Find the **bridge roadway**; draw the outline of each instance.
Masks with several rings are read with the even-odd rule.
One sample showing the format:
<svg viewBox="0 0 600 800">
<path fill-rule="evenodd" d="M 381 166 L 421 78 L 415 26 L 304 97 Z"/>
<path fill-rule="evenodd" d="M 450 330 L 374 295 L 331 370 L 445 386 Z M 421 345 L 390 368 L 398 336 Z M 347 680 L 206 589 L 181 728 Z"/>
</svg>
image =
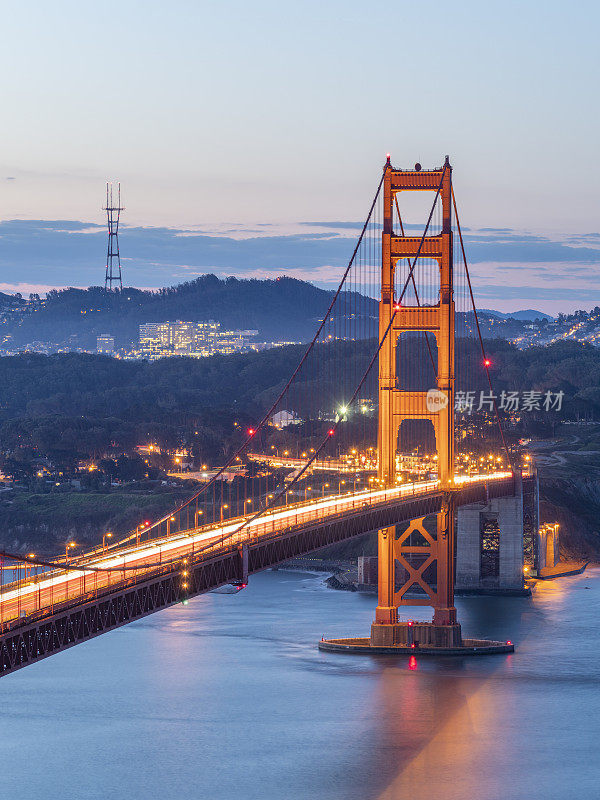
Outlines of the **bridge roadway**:
<svg viewBox="0 0 600 800">
<path fill-rule="evenodd" d="M 225 522 L 174 533 L 167 537 L 89 553 L 76 560 L 76 570 L 53 569 L 29 579 L 7 584 L 0 591 L 0 671 L 1 675 L 96 635 L 192 596 L 231 582 L 245 582 L 249 573 L 259 571 L 294 556 L 392 524 L 438 511 L 441 498 L 438 481 L 422 481 L 384 490 L 363 490 L 273 509 L 254 519 L 250 516 L 231 519 Z M 492 494 L 511 495 L 514 489 L 511 472 L 496 472 L 488 475 L 456 478 L 459 503 L 472 502 Z"/>
<path fill-rule="evenodd" d="M 310 463 L 310 471 L 324 471 L 344 473 L 376 472 L 376 466 L 372 465 L 366 466 L 364 464 L 358 465 L 353 465 L 342 459 L 319 459 L 315 460 Z M 309 464 L 309 459 L 298 457 L 273 455 L 248 452 L 245 457 L 250 461 L 265 463 L 273 467 L 280 468 L 301 469 L 305 467 Z"/>
</svg>

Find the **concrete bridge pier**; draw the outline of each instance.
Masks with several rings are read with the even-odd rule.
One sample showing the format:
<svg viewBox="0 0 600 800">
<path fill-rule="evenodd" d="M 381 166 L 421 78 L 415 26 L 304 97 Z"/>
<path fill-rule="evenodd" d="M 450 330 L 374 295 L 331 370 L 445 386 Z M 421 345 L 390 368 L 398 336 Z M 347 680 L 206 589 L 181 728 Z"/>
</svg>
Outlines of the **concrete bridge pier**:
<svg viewBox="0 0 600 800">
<path fill-rule="evenodd" d="M 460 592 L 478 591 L 519 592 L 524 589 L 524 543 L 522 482 L 518 481 L 514 497 L 490 499 L 487 503 L 478 503 L 458 508 L 457 518 L 456 581 L 456 590 Z"/>
<path fill-rule="evenodd" d="M 534 563 L 538 574 L 543 575 L 545 570 L 551 570 L 557 565 L 560 560 L 559 541 L 559 527 L 558 523 L 546 523 L 540 527 L 537 533 L 536 548 L 536 559 Z"/>
</svg>

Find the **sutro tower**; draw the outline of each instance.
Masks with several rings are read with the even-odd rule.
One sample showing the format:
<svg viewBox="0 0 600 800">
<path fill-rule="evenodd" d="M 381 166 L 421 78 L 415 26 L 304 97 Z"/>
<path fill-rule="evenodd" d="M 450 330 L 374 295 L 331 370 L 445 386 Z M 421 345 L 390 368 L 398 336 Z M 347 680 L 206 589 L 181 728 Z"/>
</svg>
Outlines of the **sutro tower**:
<svg viewBox="0 0 600 800">
<path fill-rule="evenodd" d="M 125 209 L 121 207 L 120 194 L 120 183 L 117 184 L 117 205 L 115 206 L 113 198 L 113 184 L 106 183 L 106 205 L 104 209 L 107 213 L 108 235 L 108 240 L 105 282 L 105 290 L 112 291 L 122 290 L 122 278 L 118 236 L 118 229 L 120 217 L 120 212 Z"/>
</svg>

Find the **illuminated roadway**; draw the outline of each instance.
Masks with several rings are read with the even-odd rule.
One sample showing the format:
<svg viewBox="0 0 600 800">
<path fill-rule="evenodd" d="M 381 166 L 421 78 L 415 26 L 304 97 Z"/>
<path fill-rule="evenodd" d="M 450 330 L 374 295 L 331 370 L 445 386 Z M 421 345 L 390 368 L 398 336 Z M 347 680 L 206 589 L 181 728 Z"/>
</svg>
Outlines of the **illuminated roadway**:
<svg viewBox="0 0 600 800">
<path fill-rule="evenodd" d="M 354 464 L 350 463 L 346 460 L 340 459 L 325 459 L 309 461 L 308 457 L 304 458 L 271 454 L 272 455 L 248 452 L 247 457 L 248 460 L 267 464 L 272 467 L 293 469 L 302 468 L 309 466 L 312 471 L 327 471 L 345 473 L 376 471 L 376 465 Z"/>
<path fill-rule="evenodd" d="M 133 545 L 116 545 L 110 550 L 96 551 L 76 559 L 77 567 L 84 565 L 109 571 L 96 571 L 55 569 L 16 583 L 7 584 L 0 592 L 0 623 L 4 624 L 18 618 L 22 619 L 35 612 L 52 612 L 55 606 L 68 600 L 75 601 L 130 576 L 143 574 L 174 562 L 182 562 L 186 556 L 198 555 L 200 550 L 213 554 L 220 548 L 257 540 L 296 527 L 361 508 L 377 506 L 399 498 L 427 495 L 438 489 L 440 483 L 436 480 L 405 484 L 385 490 L 366 490 L 330 496 L 265 512 L 255 519 L 251 516 L 237 517 L 226 522 L 195 528 Z M 492 474 L 456 477 L 455 484 L 476 483 L 510 477 L 511 472 L 497 472 Z"/>
</svg>

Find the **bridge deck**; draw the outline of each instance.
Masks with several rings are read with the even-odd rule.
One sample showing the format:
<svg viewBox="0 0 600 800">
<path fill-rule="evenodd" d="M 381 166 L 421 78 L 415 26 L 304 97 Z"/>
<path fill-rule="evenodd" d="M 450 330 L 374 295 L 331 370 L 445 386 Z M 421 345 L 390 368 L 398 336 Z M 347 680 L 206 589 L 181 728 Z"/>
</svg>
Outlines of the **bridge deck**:
<svg viewBox="0 0 600 800">
<path fill-rule="evenodd" d="M 240 517 L 222 524 L 182 531 L 167 537 L 103 553 L 94 552 L 78 561 L 76 571 L 52 570 L 27 581 L 6 585 L 0 593 L 0 675 L 187 598 L 234 581 L 245 581 L 248 575 L 319 548 L 410 519 L 439 511 L 442 494 L 436 481 L 403 485 L 389 490 L 364 491 L 278 508 L 256 519 Z M 509 473 L 497 473 L 484 478 L 464 479 L 457 489 L 457 503 L 463 504 L 514 493 L 514 482 Z M 106 571 L 86 571 L 83 567 L 99 568 Z"/>
</svg>

